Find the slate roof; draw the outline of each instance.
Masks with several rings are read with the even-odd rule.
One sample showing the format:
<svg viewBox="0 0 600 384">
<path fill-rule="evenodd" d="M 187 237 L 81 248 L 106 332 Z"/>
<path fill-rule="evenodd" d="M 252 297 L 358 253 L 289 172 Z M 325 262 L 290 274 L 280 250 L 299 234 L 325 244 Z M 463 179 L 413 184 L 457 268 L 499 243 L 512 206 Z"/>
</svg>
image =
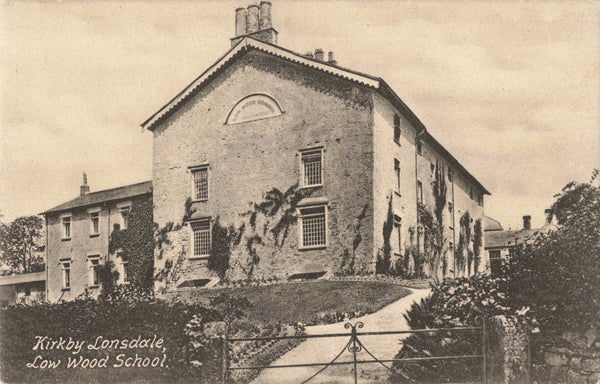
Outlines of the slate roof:
<svg viewBox="0 0 600 384">
<path fill-rule="evenodd" d="M 492 218 L 484 215 L 484 230 L 487 231 L 500 231 L 504 229 L 499 221 Z"/>
<path fill-rule="evenodd" d="M 457 169 L 482 190 L 484 194 L 490 195 L 489 191 L 472 175 L 435 139 L 428 133 L 424 125 L 417 117 L 382 78 L 373 76 L 318 60 L 286 49 L 279 46 L 254 39 L 250 37 L 245 37 L 232 47 L 204 72 L 166 104 L 141 124 L 142 127 L 152 131 L 161 121 L 172 113 L 202 86 L 206 84 L 226 66 L 238 57 L 251 50 L 257 50 L 325 72 L 331 75 L 343 78 L 376 89 L 396 107 L 406 115 L 411 123 L 421 131 L 423 139 L 435 149 Z"/>
<path fill-rule="evenodd" d="M 138 183 L 100 191 L 88 193 L 66 202 L 48 210 L 42 213 L 44 215 L 92 205 L 96 205 L 107 201 L 120 200 L 140 195 L 148 194 L 152 194 L 152 181 L 147 181 Z"/>
<path fill-rule="evenodd" d="M 7 276 L 0 276 L 0 286 L 20 284 L 32 282 L 42 281 L 46 281 L 46 274 L 45 270 L 40 272 L 22 274 L 18 274 Z"/>
<path fill-rule="evenodd" d="M 517 244 L 521 244 L 525 242 L 533 239 L 540 235 L 556 230 L 558 228 L 555 224 L 547 223 L 540 228 L 534 229 L 528 229 L 493 231 L 486 232 L 484 238 L 484 249 L 493 248 L 503 248 L 515 246 L 515 239 Z"/>
</svg>

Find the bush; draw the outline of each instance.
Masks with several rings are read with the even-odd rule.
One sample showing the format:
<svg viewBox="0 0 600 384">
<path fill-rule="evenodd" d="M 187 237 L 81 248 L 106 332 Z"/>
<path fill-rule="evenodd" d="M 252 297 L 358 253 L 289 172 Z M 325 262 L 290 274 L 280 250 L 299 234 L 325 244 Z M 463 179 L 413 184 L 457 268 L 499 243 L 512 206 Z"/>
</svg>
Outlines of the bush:
<svg viewBox="0 0 600 384">
<path fill-rule="evenodd" d="M 217 312 L 198 305 L 158 301 L 150 297 L 140 297 L 133 293 L 121 292 L 120 296 L 106 297 L 99 300 L 83 299 L 55 304 L 41 304 L 33 306 L 14 306 L 0 311 L 0 381 L 5 382 L 129 382 L 133 381 L 154 382 L 191 382 L 214 381 L 189 364 L 189 335 L 185 333 L 186 324 L 198 313 L 206 320 L 221 318 Z M 90 350 L 87 346 L 94 345 L 97 338 L 108 339 L 131 340 L 139 337 L 153 339 L 156 334 L 156 340 L 163 338 L 163 348 Z M 133 357 L 137 354 L 143 357 L 166 359 L 163 367 L 151 368 L 116 368 L 117 355 L 122 354 Z M 36 336 L 45 336 L 58 342 L 60 338 L 86 342 L 80 352 L 53 349 L 49 350 L 33 349 L 37 341 Z M 90 358 L 102 359 L 109 355 L 107 368 L 67 368 L 68 359 Z M 56 369 L 39 369 L 27 368 L 27 363 L 32 363 L 38 355 L 55 361 L 62 360 Z"/>
<path fill-rule="evenodd" d="M 553 210 L 560 226 L 557 230 L 539 237 L 535 241 L 520 248 L 504 267 L 503 272 L 506 283 L 504 288 L 510 300 L 517 307 L 530 307 L 532 316 L 539 322 L 541 333 L 548 334 L 562 332 L 566 330 L 585 331 L 591 327 L 600 327 L 600 253 L 600 188 L 586 183 L 579 184 L 570 183 L 561 192 L 553 206 Z"/>
<path fill-rule="evenodd" d="M 476 316 L 490 316 L 511 313 L 505 295 L 498 290 L 500 279 L 493 279 L 488 276 L 479 274 L 471 277 L 448 280 L 432 287 L 432 294 L 419 303 L 415 303 L 404 316 L 411 329 L 446 328 L 451 327 L 474 326 Z M 464 330 L 413 334 L 402 341 L 403 346 L 396 358 L 422 357 L 479 354 L 481 346 L 481 331 Z M 393 366 L 394 370 L 393 381 L 402 382 L 438 382 L 476 380 L 481 376 L 480 360 L 443 360 L 414 363 L 395 362 Z"/>
</svg>

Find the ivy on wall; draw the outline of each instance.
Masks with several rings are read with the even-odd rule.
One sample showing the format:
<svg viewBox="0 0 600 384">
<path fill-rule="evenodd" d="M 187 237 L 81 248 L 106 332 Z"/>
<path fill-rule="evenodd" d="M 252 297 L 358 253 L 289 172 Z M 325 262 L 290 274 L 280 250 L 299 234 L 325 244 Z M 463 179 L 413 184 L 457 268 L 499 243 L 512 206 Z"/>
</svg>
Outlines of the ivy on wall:
<svg viewBox="0 0 600 384">
<path fill-rule="evenodd" d="M 393 218 L 392 199 L 392 195 L 388 199 L 388 207 L 386 219 L 383 224 L 383 228 L 382 231 L 384 243 L 382 248 L 378 250 L 376 262 L 376 274 L 391 274 L 391 248 L 390 239 L 393 228 Z"/>
<path fill-rule="evenodd" d="M 483 238 L 482 229 L 482 224 L 481 219 L 476 219 L 473 230 L 473 242 L 474 264 L 474 273 L 478 273 L 481 265 L 481 256 L 482 236 Z"/>
<path fill-rule="evenodd" d="M 459 221 L 460 227 L 460 231 L 459 240 L 456 248 L 455 255 L 456 264 L 459 274 L 464 274 L 466 265 L 467 268 L 467 274 L 471 275 L 471 265 L 473 256 L 473 252 L 469 248 L 471 241 L 471 219 L 469 211 L 466 211 L 461 217 Z M 466 252 L 467 257 L 464 256 Z"/>
<path fill-rule="evenodd" d="M 154 245 L 153 206 L 152 197 L 134 201 L 131 206 L 129 216 L 129 225 L 127 229 L 122 229 L 116 224 L 110 237 L 109 246 L 109 253 L 118 256 L 124 261 L 128 262 L 128 281 L 133 285 L 142 288 L 153 287 Z"/>
</svg>

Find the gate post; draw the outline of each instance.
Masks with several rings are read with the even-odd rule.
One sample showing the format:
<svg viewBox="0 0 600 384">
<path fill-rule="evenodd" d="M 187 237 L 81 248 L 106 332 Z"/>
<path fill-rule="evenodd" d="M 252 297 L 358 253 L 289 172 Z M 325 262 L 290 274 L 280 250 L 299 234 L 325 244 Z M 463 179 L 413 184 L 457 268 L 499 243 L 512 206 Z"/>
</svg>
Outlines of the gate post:
<svg viewBox="0 0 600 384">
<path fill-rule="evenodd" d="M 228 327 L 226 324 L 224 334 L 221 338 L 222 344 L 222 367 L 221 384 L 227 384 L 229 367 L 228 352 Z"/>
</svg>

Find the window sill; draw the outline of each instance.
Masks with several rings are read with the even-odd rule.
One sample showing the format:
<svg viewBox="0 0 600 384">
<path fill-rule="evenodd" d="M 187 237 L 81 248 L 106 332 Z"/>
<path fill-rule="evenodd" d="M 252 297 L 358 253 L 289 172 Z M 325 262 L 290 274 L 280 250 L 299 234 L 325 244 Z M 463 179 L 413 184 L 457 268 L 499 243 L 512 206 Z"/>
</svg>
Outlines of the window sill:
<svg viewBox="0 0 600 384">
<path fill-rule="evenodd" d="M 190 260 L 204 260 L 210 258 L 210 255 L 200 255 L 198 256 L 191 256 L 187 258 Z"/>
<path fill-rule="evenodd" d="M 195 203 L 206 202 L 210 199 L 207 198 L 205 199 L 197 199 L 191 200 L 191 203 Z"/>
<path fill-rule="evenodd" d="M 101 235 L 98 233 L 94 234 L 90 234 L 89 237 L 92 238 L 98 237 Z"/>
<path fill-rule="evenodd" d="M 85 288 L 94 289 L 96 289 L 100 287 L 99 285 L 89 285 Z"/>
<path fill-rule="evenodd" d="M 61 241 L 69 241 L 72 239 L 70 238 L 62 238 Z"/>
<path fill-rule="evenodd" d="M 393 193 L 399 197 L 401 197 L 401 193 L 397 191 L 393 191 L 395 192 Z"/>
<path fill-rule="evenodd" d="M 312 185 L 302 186 L 299 188 L 301 189 L 318 188 L 323 186 L 323 184 L 316 184 Z"/>
<path fill-rule="evenodd" d="M 298 250 L 300 251 L 306 251 L 315 250 L 326 249 L 327 247 L 327 245 L 316 245 L 314 246 L 299 247 Z"/>
<path fill-rule="evenodd" d="M 68 288 L 63 288 L 60 290 L 64 292 L 65 291 L 70 291 L 70 287 Z"/>
</svg>

